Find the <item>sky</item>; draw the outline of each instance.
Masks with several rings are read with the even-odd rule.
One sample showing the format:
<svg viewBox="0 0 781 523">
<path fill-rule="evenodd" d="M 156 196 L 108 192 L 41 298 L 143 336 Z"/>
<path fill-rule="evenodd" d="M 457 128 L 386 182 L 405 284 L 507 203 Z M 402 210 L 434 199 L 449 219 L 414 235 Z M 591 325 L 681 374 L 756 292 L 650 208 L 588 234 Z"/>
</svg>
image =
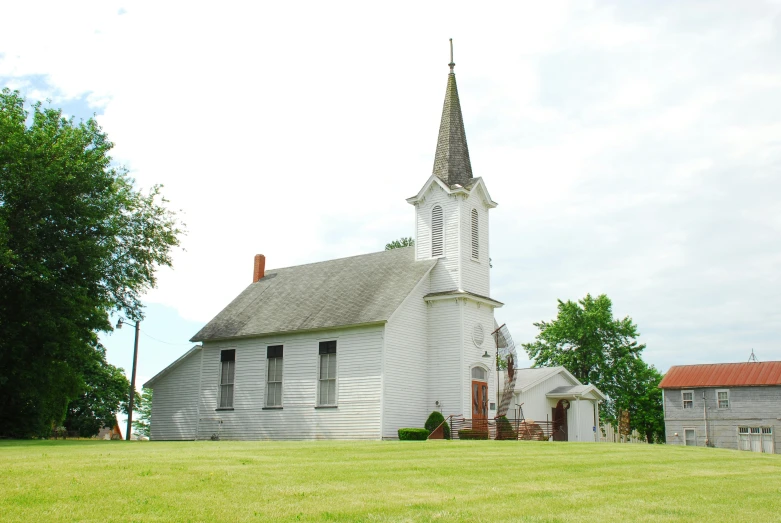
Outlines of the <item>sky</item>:
<svg viewBox="0 0 781 523">
<path fill-rule="evenodd" d="M 454 38 L 456 73 L 474 175 L 482 177 L 498 207 L 491 211 L 492 296 L 506 304 L 494 316 L 507 324 L 517 344 L 533 341 L 537 322 L 555 318 L 558 302 L 607 293 L 618 317 L 630 316 L 638 326 L 645 360 L 665 372 L 671 365 L 746 361 L 752 349 L 761 362 L 781 359 L 781 2 L 749 1 L 512 2 L 483 4 L 452 2 L 219 2 L 101 2 L 17 2 L 4 6 L 0 46 L 0 85 L 20 90 L 30 103 L 43 99 L 79 120 L 94 116 L 114 143 L 113 160 L 129 169 L 140 190 L 158 184 L 188 228 L 172 267 L 158 271 L 158 287 L 147 292 L 139 345 L 138 383 L 145 382 L 192 346 L 187 340 L 250 283 L 254 254 L 264 253 L 270 269 L 383 250 L 387 241 L 414 234 L 414 208 L 406 203 L 431 175 L 449 63 L 448 38 Z M 110 363 L 131 369 L 134 329 L 127 327 L 102 336 Z M 530 364 L 520 350 L 520 366 Z"/>
</svg>

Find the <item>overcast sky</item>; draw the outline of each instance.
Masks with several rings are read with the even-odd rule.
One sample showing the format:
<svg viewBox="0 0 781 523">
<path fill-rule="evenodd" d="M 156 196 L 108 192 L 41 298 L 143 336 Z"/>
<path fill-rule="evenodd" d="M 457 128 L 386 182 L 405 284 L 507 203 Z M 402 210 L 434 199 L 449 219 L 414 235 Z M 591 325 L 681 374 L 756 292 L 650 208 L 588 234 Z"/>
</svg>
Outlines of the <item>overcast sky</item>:
<svg viewBox="0 0 781 523">
<path fill-rule="evenodd" d="M 744 1 L 513 2 L 508 4 L 285 2 L 232 3 L 102 2 L 15 2 L 4 6 L 0 46 L 0 85 L 19 89 L 30 100 L 47 99 L 78 119 L 95 115 L 115 145 L 114 160 L 128 167 L 141 189 L 159 183 L 189 228 L 172 270 L 160 270 L 158 288 L 149 293 L 140 343 L 139 382 L 150 378 L 191 346 L 187 340 L 251 281 L 253 254 L 265 253 L 269 269 L 382 250 L 390 239 L 413 235 L 414 210 L 404 199 L 416 193 L 431 173 L 449 63 L 448 38 L 454 38 L 456 71 L 474 175 L 483 177 L 498 207 L 491 214 L 492 296 L 507 305 L 495 312 L 498 323 L 507 323 L 518 345 L 535 337 L 533 322 L 555 318 L 557 301 L 607 293 L 617 316 L 631 315 L 647 348 L 643 357 L 663 371 L 675 364 L 746 361 L 752 348 L 761 362 L 781 358 L 781 3 Z M 104 337 L 111 363 L 130 369 L 133 332 L 127 328 Z"/>
</svg>

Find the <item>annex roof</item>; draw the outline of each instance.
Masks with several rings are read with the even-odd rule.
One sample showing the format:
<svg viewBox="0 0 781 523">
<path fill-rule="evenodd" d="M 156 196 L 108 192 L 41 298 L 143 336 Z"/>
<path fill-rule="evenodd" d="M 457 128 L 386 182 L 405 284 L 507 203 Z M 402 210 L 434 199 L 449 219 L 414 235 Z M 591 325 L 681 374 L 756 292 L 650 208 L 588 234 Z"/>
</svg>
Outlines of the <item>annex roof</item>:
<svg viewBox="0 0 781 523">
<path fill-rule="evenodd" d="M 517 375 L 515 389 L 516 394 L 524 392 L 554 376 L 562 373 L 575 385 L 582 385 L 564 366 L 556 367 L 532 368 L 516 369 Z"/>
<path fill-rule="evenodd" d="M 181 364 L 182 362 L 202 349 L 202 345 L 195 345 L 176 360 L 146 382 L 143 384 L 142 388 L 153 388 L 154 383 L 161 378 L 169 373 Z"/>
<path fill-rule="evenodd" d="M 546 394 L 547 397 L 554 398 L 558 398 L 581 397 L 590 395 L 603 401 L 607 399 L 606 397 L 599 389 L 592 385 L 577 385 L 573 386 L 560 386 L 553 389 Z"/>
<path fill-rule="evenodd" d="M 437 259 L 414 261 L 414 246 L 398 249 L 267 271 L 264 277 L 249 286 L 190 340 L 201 341 L 320 329 L 386 322 L 416 285 L 437 263 Z"/>
<path fill-rule="evenodd" d="M 727 386 L 764 386 L 781 385 L 781 361 L 772 361 L 768 362 L 732 363 L 672 366 L 665 375 L 659 385 L 660 388 L 712 387 Z"/>
</svg>

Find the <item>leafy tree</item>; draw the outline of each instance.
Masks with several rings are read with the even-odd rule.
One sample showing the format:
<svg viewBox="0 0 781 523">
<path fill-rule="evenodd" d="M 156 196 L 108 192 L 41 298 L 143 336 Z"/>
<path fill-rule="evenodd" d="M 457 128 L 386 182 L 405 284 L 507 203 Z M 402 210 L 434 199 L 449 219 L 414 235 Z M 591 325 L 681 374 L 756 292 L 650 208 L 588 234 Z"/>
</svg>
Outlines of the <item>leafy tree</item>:
<svg viewBox="0 0 781 523">
<path fill-rule="evenodd" d="M 393 241 L 385 245 L 385 250 L 389 250 L 399 248 L 414 246 L 414 239 L 410 237 L 404 237 Z"/>
<path fill-rule="evenodd" d="M 522 345 L 537 367 L 554 366 L 563 366 L 582 382 L 595 385 L 608 396 L 608 400 L 600 410 L 602 420 L 616 424 L 617 405 L 632 405 L 632 399 L 627 391 L 632 390 L 638 370 L 636 362 L 646 345 L 637 343 L 637 327 L 629 317 L 614 320 L 611 301 L 605 294 L 594 298 L 588 293 L 585 298 L 576 302 L 559 300 L 557 318 L 550 322 L 543 321 L 533 324 L 540 330 L 534 342 Z"/>
<path fill-rule="evenodd" d="M 632 380 L 622 399 L 628 402 L 619 408 L 630 410 L 630 428 L 644 435 L 648 443 L 665 443 L 665 433 L 662 390 L 658 386 L 664 376 L 652 365 L 647 364 L 639 358 L 634 361 L 634 367 L 631 372 Z"/>
<path fill-rule="evenodd" d="M 93 355 L 93 359 L 82 368 L 82 377 L 84 381 L 83 392 L 69 403 L 66 415 L 64 425 L 68 431 L 77 431 L 80 437 L 89 437 L 97 435 L 101 428 L 108 426 L 113 427 L 116 422 L 116 416 L 123 404 L 126 409 L 129 387 L 129 382 L 122 369 L 109 364 L 105 359 L 105 349 L 99 345 Z"/>
<path fill-rule="evenodd" d="M 79 123 L 63 118 L 60 111 L 35 104 L 29 114 L 19 93 L 4 89 L 0 94 L 0 437 L 44 436 L 63 421 L 69 403 L 89 388 L 83 374 L 95 360 L 97 331 L 110 331 L 109 314 L 113 309 L 135 320 L 141 319 L 140 295 L 155 284 L 155 268 L 171 265 L 171 250 L 178 245 L 183 226 L 172 212 L 167 210 L 158 185 L 145 194 L 135 190 L 125 170 L 112 164 L 111 143 L 93 118 Z"/>
<path fill-rule="evenodd" d="M 133 404 L 137 405 L 138 414 L 137 418 L 134 414 L 133 427 L 133 433 L 142 436 L 150 437 L 151 427 L 151 417 L 153 394 L 153 389 L 147 388 L 142 391 L 141 397 L 138 402 Z"/>
</svg>

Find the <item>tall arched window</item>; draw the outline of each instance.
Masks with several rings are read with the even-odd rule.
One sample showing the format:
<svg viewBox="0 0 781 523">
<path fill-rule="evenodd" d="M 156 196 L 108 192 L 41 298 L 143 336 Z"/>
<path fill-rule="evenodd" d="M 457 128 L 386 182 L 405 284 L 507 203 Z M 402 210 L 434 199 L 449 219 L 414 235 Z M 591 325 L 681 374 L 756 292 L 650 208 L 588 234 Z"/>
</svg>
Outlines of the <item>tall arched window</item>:
<svg viewBox="0 0 781 523">
<path fill-rule="evenodd" d="M 471 214 L 471 231 L 472 259 L 479 259 L 479 230 L 478 213 L 476 209 L 472 209 Z"/>
<path fill-rule="evenodd" d="M 443 212 L 441 207 L 438 205 L 432 209 L 432 227 L 431 250 L 432 257 L 443 255 Z"/>
</svg>

